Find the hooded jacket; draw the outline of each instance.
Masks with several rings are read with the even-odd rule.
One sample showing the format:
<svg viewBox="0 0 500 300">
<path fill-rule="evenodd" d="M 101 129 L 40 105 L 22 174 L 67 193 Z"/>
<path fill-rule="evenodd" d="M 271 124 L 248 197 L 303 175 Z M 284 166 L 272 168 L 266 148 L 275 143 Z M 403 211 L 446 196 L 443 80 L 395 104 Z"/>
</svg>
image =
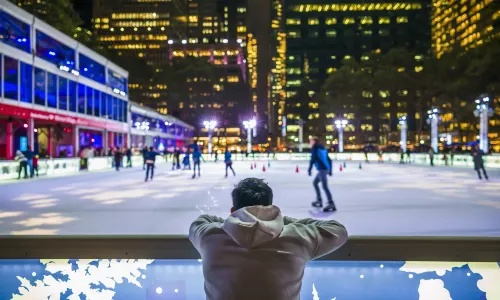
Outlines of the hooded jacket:
<svg viewBox="0 0 500 300">
<path fill-rule="evenodd" d="M 27 159 L 25 155 L 19 150 L 17 150 L 16 153 L 16 157 L 15 157 L 17 161 L 22 162 L 27 162 Z"/>
<path fill-rule="evenodd" d="M 319 221 L 311 219 L 299 220 L 282 216 L 279 208 L 275 206 L 253 206 L 237 210 L 225 220 L 215 216 L 203 215 L 193 222 L 190 228 L 189 238 L 202 257 L 206 297 L 210 300 L 294 300 L 299 299 L 304 269 L 307 262 L 332 252 L 344 244 L 347 239 L 347 232 L 345 227 L 335 221 Z"/>
</svg>

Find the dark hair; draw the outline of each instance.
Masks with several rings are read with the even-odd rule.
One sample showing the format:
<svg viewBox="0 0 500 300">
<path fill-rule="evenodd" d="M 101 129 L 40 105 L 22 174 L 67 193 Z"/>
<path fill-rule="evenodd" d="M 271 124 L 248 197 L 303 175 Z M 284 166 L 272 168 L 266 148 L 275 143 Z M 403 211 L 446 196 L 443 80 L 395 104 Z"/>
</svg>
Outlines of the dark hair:
<svg viewBox="0 0 500 300">
<path fill-rule="evenodd" d="M 153 151 L 154 148 L 152 146 L 148 149 L 151 151 Z"/>
<path fill-rule="evenodd" d="M 315 142 L 319 142 L 319 137 L 315 136 L 311 136 L 310 139 L 311 140 Z"/>
<path fill-rule="evenodd" d="M 273 199 L 273 194 L 272 190 L 269 186 L 264 180 L 256 178 L 248 178 L 239 182 L 235 187 L 231 194 L 233 202 L 233 207 L 237 210 L 244 207 L 261 205 L 264 206 L 272 205 Z"/>
</svg>

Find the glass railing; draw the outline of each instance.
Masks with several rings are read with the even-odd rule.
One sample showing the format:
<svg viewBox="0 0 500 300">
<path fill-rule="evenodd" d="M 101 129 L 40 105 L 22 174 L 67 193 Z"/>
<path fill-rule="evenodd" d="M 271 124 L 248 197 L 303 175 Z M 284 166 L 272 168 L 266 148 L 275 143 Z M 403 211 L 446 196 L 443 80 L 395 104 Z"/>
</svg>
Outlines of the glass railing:
<svg viewBox="0 0 500 300">
<path fill-rule="evenodd" d="M 186 238 L 90 237 L 4 237 L 0 242 L 0 299 L 182 299 L 193 300 L 204 299 L 202 262 Z M 355 237 L 336 252 L 318 261 L 310 262 L 306 268 L 301 291 L 301 299 L 379 299 L 383 300 L 400 299 L 499 299 L 500 267 L 500 239 L 496 238 L 359 238 Z"/>
</svg>

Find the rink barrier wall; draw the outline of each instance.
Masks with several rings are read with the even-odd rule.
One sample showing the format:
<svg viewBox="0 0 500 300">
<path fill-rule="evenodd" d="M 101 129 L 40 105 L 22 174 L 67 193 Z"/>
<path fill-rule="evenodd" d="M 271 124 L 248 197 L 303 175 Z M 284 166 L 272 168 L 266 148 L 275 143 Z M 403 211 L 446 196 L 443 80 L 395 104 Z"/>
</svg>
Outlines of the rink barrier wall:
<svg viewBox="0 0 500 300">
<path fill-rule="evenodd" d="M 86 259 L 200 259 L 199 255 L 186 236 L 104 236 L 0 236 L 0 259 L 59 259 L 63 258 Z M 500 238 L 485 237 L 383 237 L 354 236 L 349 238 L 348 242 L 338 250 L 318 260 L 347 261 L 424 261 L 493 262 L 500 262 Z"/>
<path fill-rule="evenodd" d="M 80 171 L 80 158 L 57 158 L 53 159 L 39 159 L 39 175 L 52 176 L 61 176 L 76 173 Z M 274 154 L 260 153 L 250 154 L 247 158 L 246 154 L 238 154 L 232 156 L 233 161 L 266 161 L 270 160 L 285 161 L 306 161 L 310 159 L 310 153 L 278 153 Z M 5 180 L 17 178 L 19 163 L 15 161 L 0 161 L 0 180 Z M 89 159 L 88 171 L 99 171 L 113 168 L 113 157 L 94 157 Z M 365 158 L 364 153 L 331 153 L 330 156 L 333 161 L 349 161 L 364 162 Z M 455 167 L 474 167 L 472 156 L 468 155 L 455 155 L 453 161 L 453 163 L 448 155 L 448 165 Z M 420 165 L 430 165 L 430 160 L 428 155 L 419 153 L 410 155 L 410 163 Z M 485 168 L 500 168 L 500 155 L 495 155 L 484 156 Z M 384 153 L 383 158 L 384 162 L 399 162 L 400 158 L 400 153 Z M 434 161 L 435 166 L 445 166 L 444 154 L 436 154 Z M 142 156 L 132 156 L 132 166 L 142 166 Z M 368 158 L 370 162 L 378 162 L 378 154 L 374 153 L 369 153 Z M 205 161 L 215 161 L 215 155 L 208 155 L 204 154 Z M 157 164 L 166 163 L 166 160 L 162 158 L 157 158 Z M 218 158 L 223 158 L 222 153 Z"/>
</svg>

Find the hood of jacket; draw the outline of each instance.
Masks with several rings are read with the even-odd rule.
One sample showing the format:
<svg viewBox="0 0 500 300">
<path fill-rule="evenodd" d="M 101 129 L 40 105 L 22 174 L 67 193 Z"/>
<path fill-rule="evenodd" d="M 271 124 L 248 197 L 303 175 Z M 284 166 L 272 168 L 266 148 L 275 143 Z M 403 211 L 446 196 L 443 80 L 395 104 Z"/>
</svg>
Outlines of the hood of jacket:
<svg viewBox="0 0 500 300">
<path fill-rule="evenodd" d="M 239 246 L 246 248 L 252 248 L 261 245 L 278 237 L 282 232 L 284 225 L 283 217 L 279 208 L 273 205 L 269 206 L 254 206 L 242 208 L 231 214 L 223 223 L 222 228 Z"/>
</svg>

